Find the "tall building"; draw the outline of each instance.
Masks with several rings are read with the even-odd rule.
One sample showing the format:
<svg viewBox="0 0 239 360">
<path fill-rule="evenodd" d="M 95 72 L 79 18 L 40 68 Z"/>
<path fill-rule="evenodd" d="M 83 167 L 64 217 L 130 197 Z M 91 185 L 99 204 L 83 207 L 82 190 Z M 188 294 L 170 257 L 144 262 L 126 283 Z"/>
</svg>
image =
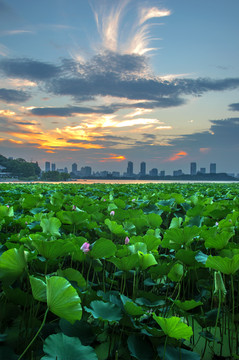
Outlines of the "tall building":
<svg viewBox="0 0 239 360">
<path fill-rule="evenodd" d="M 51 171 L 56 171 L 56 165 L 57 164 L 53 163 L 51 165 Z"/>
<path fill-rule="evenodd" d="M 192 175 L 196 175 L 197 171 L 197 166 L 196 162 L 192 162 L 191 164 L 190 162 L 190 174 Z"/>
<path fill-rule="evenodd" d="M 154 168 L 149 171 L 149 175 L 152 176 L 157 177 L 158 175 L 158 169 L 156 168 Z"/>
<path fill-rule="evenodd" d="M 161 177 L 165 177 L 165 170 L 161 170 L 159 176 Z"/>
<path fill-rule="evenodd" d="M 145 176 L 146 174 L 146 163 L 145 162 L 141 162 L 140 165 L 140 174 L 141 176 Z"/>
<path fill-rule="evenodd" d="M 205 174 L 206 172 L 206 168 L 200 168 L 200 172 L 201 174 Z"/>
<path fill-rule="evenodd" d="M 127 174 L 128 176 L 132 176 L 133 174 L 133 162 L 129 161 L 128 163 L 127 170 Z"/>
<path fill-rule="evenodd" d="M 210 163 L 210 174 L 216 174 L 216 163 Z"/>
<path fill-rule="evenodd" d="M 92 172 L 92 168 L 88 166 L 84 166 L 86 167 L 81 167 L 81 169 L 80 173 L 82 177 L 86 177 L 91 176 Z"/>
<path fill-rule="evenodd" d="M 45 164 L 45 172 L 51 171 L 50 170 L 50 162 L 46 161 Z"/>
<path fill-rule="evenodd" d="M 74 163 L 72 165 L 72 173 L 76 174 L 77 172 L 77 165 L 78 164 Z"/>
</svg>

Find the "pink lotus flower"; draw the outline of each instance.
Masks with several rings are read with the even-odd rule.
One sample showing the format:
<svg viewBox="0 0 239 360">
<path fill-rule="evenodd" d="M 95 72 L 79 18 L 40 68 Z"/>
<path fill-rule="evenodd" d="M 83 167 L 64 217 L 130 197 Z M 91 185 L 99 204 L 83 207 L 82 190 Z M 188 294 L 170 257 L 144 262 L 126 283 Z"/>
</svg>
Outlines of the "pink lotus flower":
<svg viewBox="0 0 239 360">
<path fill-rule="evenodd" d="M 107 199 L 103 199 L 104 203 L 106 200 Z"/>
<path fill-rule="evenodd" d="M 7 205 L 6 204 L 7 208 L 11 207 L 8 205 Z"/>
<path fill-rule="evenodd" d="M 134 199 L 136 198 L 132 199 L 132 202 L 135 202 L 136 199 Z"/>
<path fill-rule="evenodd" d="M 127 237 L 129 236 L 126 236 L 125 241 L 126 246 L 130 241 L 131 240 Z"/>
<path fill-rule="evenodd" d="M 114 216 L 115 215 L 115 211 L 113 209 L 110 213 L 111 216 Z"/>
<path fill-rule="evenodd" d="M 81 250 L 85 253 L 89 252 L 90 250 L 90 244 L 87 242 L 83 243 L 83 245 L 81 246 Z"/>
<path fill-rule="evenodd" d="M 215 226 L 218 226 L 220 224 L 217 222 L 216 221 Z"/>
<path fill-rule="evenodd" d="M 72 210 L 76 210 L 76 206 L 74 204 L 72 207 Z"/>
</svg>

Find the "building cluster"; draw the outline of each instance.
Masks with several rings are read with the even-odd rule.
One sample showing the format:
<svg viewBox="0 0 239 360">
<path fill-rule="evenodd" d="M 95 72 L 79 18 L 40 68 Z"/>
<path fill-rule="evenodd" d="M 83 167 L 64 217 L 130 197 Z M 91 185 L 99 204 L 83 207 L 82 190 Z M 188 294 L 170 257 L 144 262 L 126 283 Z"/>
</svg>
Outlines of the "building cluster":
<svg viewBox="0 0 239 360">
<path fill-rule="evenodd" d="M 99 178 L 130 178 L 134 179 L 153 178 L 161 178 L 168 177 L 193 176 L 197 176 L 210 175 L 217 174 L 216 169 L 216 163 L 212 163 L 209 165 L 209 169 L 208 173 L 205 167 L 198 167 L 196 162 L 191 162 L 189 171 L 186 175 L 181 169 L 177 170 L 174 170 L 172 175 L 166 175 L 164 170 L 159 171 L 157 168 L 152 168 L 147 173 L 146 164 L 144 161 L 140 163 L 139 172 L 134 172 L 134 164 L 132 161 L 128 161 L 126 171 L 122 174 L 118 171 L 112 171 L 112 172 L 105 170 L 101 171 L 93 172 L 91 166 L 84 166 L 79 169 L 77 164 L 73 163 L 70 173 L 72 177 L 77 178 L 92 178 L 90 177 Z M 68 173 L 68 168 L 60 169 L 56 168 L 56 164 L 47 161 L 45 164 L 45 171 L 55 171 Z M 236 176 L 233 174 L 227 174 L 233 177 Z"/>
</svg>

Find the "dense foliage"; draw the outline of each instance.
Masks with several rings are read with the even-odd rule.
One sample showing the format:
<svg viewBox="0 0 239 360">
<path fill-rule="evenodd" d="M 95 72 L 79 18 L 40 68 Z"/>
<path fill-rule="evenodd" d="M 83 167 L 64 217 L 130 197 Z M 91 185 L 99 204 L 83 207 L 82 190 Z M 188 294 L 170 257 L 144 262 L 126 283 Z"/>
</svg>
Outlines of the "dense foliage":
<svg viewBox="0 0 239 360">
<path fill-rule="evenodd" d="M 76 360 L 133 359 L 145 360 L 160 359 L 211 359 L 215 354 L 236 360 L 238 352 L 239 254 L 238 228 L 239 210 L 239 184 L 166 184 L 129 185 L 27 184 L 0 184 L 0 226 L 1 230 L 0 255 L 0 359 Z"/>
<path fill-rule="evenodd" d="M 31 162 L 27 162 L 27 161 L 21 158 L 15 159 L 8 159 L 2 155 L 0 155 L 0 165 L 4 166 L 6 168 L 6 172 L 10 172 L 12 176 L 16 176 L 22 178 L 36 177 L 40 175 L 41 171 L 40 166 L 39 168 L 38 163 Z"/>
</svg>

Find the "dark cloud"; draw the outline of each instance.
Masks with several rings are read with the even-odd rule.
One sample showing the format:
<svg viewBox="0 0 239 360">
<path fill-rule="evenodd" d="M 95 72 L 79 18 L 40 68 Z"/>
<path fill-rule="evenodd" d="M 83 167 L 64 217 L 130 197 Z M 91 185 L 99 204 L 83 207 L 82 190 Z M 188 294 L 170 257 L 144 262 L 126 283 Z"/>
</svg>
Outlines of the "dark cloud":
<svg viewBox="0 0 239 360">
<path fill-rule="evenodd" d="M 234 111 L 239 111 L 239 103 L 231 103 L 233 104 L 229 104 L 229 110 Z"/>
<path fill-rule="evenodd" d="M 143 135 L 142 133 L 143 138 L 148 139 L 152 139 L 152 140 L 156 139 L 157 136 L 154 134 L 143 133 Z"/>
<path fill-rule="evenodd" d="M 29 98 L 30 100 L 30 95 L 27 93 L 21 90 L 16 90 L 1 88 L 0 91 L 0 100 L 1 100 L 8 103 L 19 103 L 27 101 Z"/>
<path fill-rule="evenodd" d="M 27 79 L 32 81 L 47 80 L 51 78 L 60 74 L 60 67 L 50 64 L 30 59 L 26 59 L 4 59 L 0 61 L 0 70 L 4 75 L 9 77 Z"/>
<path fill-rule="evenodd" d="M 43 116 L 48 116 L 69 117 L 74 115 L 75 114 L 90 114 L 94 113 L 99 114 L 109 114 L 114 113 L 116 109 L 112 108 L 114 107 L 109 107 L 103 106 L 88 108 L 90 107 L 78 107 L 74 106 L 72 107 L 68 106 L 70 107 L 55 107 L 35 108 L 31 110 L 32 115 Z"/>
</svg>

